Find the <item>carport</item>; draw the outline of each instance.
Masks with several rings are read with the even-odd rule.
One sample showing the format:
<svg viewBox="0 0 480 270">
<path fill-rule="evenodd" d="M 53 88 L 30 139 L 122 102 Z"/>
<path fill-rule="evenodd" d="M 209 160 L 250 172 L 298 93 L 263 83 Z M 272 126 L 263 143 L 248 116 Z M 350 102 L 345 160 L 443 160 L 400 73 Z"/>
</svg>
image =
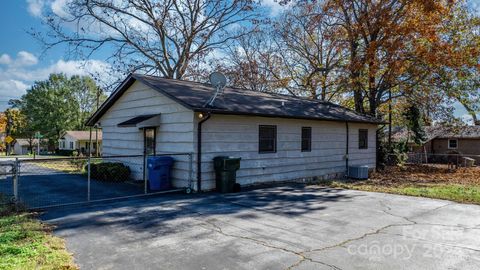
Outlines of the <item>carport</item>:
<svg viewBox="0 0 480 270">
<path fill-rule="evenodd" d="M 155 156 L 167 156 L 175 158 L 189 160 L 190 166 L 185 169 L 187 178 L 176 182 L 185 185 L 172 187 L 167 190 L 160 190 L 150 189 L 147 174 L 143 173 L 140 181 L 134 178 L 133 170 L 146 171 L 146 159 L 153 155 L 108 156 L 96 157 L 79 157 L 51 158 L 43 157 L 35 159 L 27 158 L 5 159 L 0 161 L 0 194 L 30 209 L 46 208 L 106 201 L 132 198 L 137 197 L 157 195 L 174 192 L 183 192 L 191 187 L 192 179 L 192 153 L 168 153 Z M 129 168 L 130 175 L 105 176 L 106 179 L 95 178 L 103 175 L 109 175 L 107 169 L 99 169 L 96 175 L 92 172 L 93 165 L 100 163 L 120 163 Z"/>
</svg>

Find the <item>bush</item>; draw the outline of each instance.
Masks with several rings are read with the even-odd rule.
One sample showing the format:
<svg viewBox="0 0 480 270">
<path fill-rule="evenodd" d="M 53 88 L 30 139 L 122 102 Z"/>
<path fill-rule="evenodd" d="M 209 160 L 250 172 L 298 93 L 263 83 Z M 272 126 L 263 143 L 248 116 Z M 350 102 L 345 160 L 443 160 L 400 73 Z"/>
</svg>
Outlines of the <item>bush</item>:
<svg viewBox="0 0 480 270">
<path fill-rule="evenodd" d="M 382 168 L 386 166 L 403 166 L 407 162 L 408 158 L 407 154 L 408 150 L 407 141 L 401 142 L 392 142 L 392 145 L 389 147 L 387 142 L 380 142 L 379 147 L 377 154 L 377 157 L 379 161 L 379 167 Z"/>
<path fill-rule="evenodd" d="M 78 154 L 79 153 L 75 150 L 59 149 L 57 149 L 56 152 L 57 155 L 64 156 L 77 156 Z"/>
<path fill-rule="evenodd" d="M 116 182 L 120 182 L 127 181 L 130 176 L 130 168 L 122 163 L 118 162 L 106 162 L 104 163 L 90 164 L 90 168 L 91 178 L 102 181 Z M 88 163 L 85 167 L 85 170 L 88 171 Z"/>
<path fill-rule="evenodd" d="M 77 168 L 78 171 L 82 171 L 80 170 L 85 167 L 86 169 L 85 165 L 86 165 L 88 160 L 83 158 L 78 158 L 80 159 L 75 158 L 68 161 L 70 162 L 70 163 Z"/>
</svg>

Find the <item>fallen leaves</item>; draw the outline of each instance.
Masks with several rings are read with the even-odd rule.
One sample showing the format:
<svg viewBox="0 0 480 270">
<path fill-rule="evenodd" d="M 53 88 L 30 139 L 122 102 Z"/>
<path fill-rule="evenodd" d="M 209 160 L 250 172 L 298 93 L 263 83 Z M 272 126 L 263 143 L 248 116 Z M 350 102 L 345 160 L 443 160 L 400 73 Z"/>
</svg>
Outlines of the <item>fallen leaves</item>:
<svg viewBox="0 0 480 270">
<path fill-rule="evenodd" d="M 412 165 L 389 167 L 381 171 L 376 172 L 371 175 L 370 179 L 361 183 L 368 184 L 374 184 L 384 186 L 400 186 L 424 184 L 451 184 L 474 185 L 480 185 L 480 167 L 449 169 L 447 165 L 439 164 L 424 164 L 420 165 Z"/>
</svg>

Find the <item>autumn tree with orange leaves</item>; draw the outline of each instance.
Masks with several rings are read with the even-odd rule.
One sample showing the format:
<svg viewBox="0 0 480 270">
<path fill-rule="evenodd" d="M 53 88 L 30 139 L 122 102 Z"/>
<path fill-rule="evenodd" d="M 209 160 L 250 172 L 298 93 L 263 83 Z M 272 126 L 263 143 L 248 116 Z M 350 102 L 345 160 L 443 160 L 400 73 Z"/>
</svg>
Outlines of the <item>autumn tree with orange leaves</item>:
<svg viewBox="0 0 480 270">
<path fill-rule="evenodd" d="M 480 106 L 479 97 L 480 20 L 463 0 L 306 0 L 302 1 L 278 0 L 279 4 L 290 4 L 280 16 L 266 16 L 259 1 L 244 0 L 226 1 L 166 1 L 150 0 L 140 1 L 78 0 L 67 5 L 68 17 L 50 13 L 46 24 L 48 33 L 31 33 L 48 48 L 61 44 L 68 44 L 74 55 L 91 55 L 101 47 L 113 45 L 114 51 L 109 58 L 113 67 L 123 74 L 134 71 L 180 79 L 204 80 L 213 69 L 224 71 L 230 79 L 231 85 L 252 90 L 282 92 L 294 95 L 336 102 L 353 108 L 357 111 L 379 117 L 391 111 L 388 106 L 401 110 L 411 104 L 418 106 L 427 121 L 440 111 L 451 115 L 450 103 L 460 101 L 475 119 Z M 73 32 L 64 28 L 64 24 L 79 24 L 79 31 Z M 98 27 L 109 29 L 97 34 Z"/>
<path fill-rule="evenodd" d="M 468 8 L 463 0 L 442 1 L 398 0 L 327 0 L 323 1 L 298 1 L 273 21 L 268 21 L 262 32 L 246 37 L 258 42 L 237 42 L 227 52 L 227 60 L 222 62 L 232 72 L 227 72 L 236 86 L 255 90 L 259 88 L 275 91 L 279 89 L 294 95 L 332 101 L 354 108 L 359 112 L 381 117 L 388 113 L 390 104 L 398 117 L 411 104 L 417 105 L 428 122 L 439 115 L 452 115 L 451 104 L 455 101 L 461 102 L 474 118 L 479 109 L 479 59 L 480 55 L 479 20 Z"/>
<path fill-rule="evenodd" d="M 399 97 L 412 102 L 436 101 L 440 103 L 448 93 L 438 85 L 441 81 L 440 73 L 450 70 L 451 73 L 461 68 L 474 68 L 478 63 L 479 56 L 478 45 L 478 36 L 460 43 L 454 38 L 456 33 L 452 29 L 463 27 L 478 27 L 474 18 L 465 16 L 465 7 L 461 1 L 379 0 L 380 1 L 364 0 L 347 1 L 337 0 L 331 0 L 326 3 L 325 9 L 331 16 L 335 17 L 342 30 L 337 34 L 343 38 L 343 47 L 346 51 L 348 56 L 348 84 L 351 89 L 355 108 L 358 112 L 367 113 L 377 116 L 379 107 Z M 462 15 L 463 19 L 458 20 Z"/>
</svg>

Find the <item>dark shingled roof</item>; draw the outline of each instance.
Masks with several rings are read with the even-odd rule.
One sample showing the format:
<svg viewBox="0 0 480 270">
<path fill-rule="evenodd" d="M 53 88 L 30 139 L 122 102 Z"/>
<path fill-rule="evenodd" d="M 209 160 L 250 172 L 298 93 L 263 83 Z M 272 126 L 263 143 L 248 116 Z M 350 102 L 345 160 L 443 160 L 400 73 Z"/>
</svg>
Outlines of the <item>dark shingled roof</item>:
<svg viewBox="0 0 480 270">
<path fill-rule="evenodd" d="M 210 112 L 216 114 L 241 115 L 252 115 L 256 116 L 307 119 L 349 122 L 358 122 L 378 124 L 382 122 L 375 118 L 357 113 L 341 106 L 328 102 L 278 94 L 253 91 L 226 87 L 220 95 L 216 99 L 212 107 L 205 106 L 214 93 L 214 91 L 211 85 L 187 81 L 168 79 L 158 77 L 134 74 L 130 74 L 126 79 L 112 94 L 99 109 L 87 121 L 87 125 L 94 125 L 115 101 L 137 80 L 167 96 L 186 107 L 198 112 Z"/>
<path fill-rule="evenodd" d="M 441 139 L 480 139 L 480 126 L 426 126 L 425 129 L 426 136 L 426 140 L 429 141 L 436 138 Z M 407 129 L 403 128 L 398 130 L 392 134 L 392 138 L 397 141 L 405 140 L 411 136 Z"/>
</svg>

